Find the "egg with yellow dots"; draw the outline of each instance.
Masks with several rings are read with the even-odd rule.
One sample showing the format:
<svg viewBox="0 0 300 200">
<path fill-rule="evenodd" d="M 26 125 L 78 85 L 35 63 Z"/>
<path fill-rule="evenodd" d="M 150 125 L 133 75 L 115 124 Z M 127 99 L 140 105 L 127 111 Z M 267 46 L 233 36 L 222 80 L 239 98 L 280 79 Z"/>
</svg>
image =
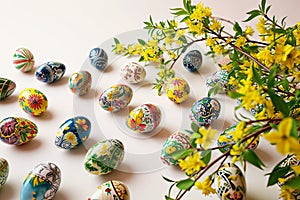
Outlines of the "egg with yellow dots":
<svg viewBox="0 0 300 200">
<path fill-rule="evenodd" d="M 169 99 L 176 103 L 180 104 L 188 99 L 190 92 L 190 88 L 188 83 L 183 78 L 175 77 L 169 80 L 166 87 L 166 93 Z"/>
<path fill-rule="evenodd" d="M 152 104 L 143 104 L 139 106 L 138 106 L 131 111 L 127 117 L 127 119 L 126 123 L 129 128 L 135 132 L 142 133 L 147 133 L 152 131 L 157 127 L 158 127 L 161 121 L 161 110 L 156 105 Z"/>
</svg>

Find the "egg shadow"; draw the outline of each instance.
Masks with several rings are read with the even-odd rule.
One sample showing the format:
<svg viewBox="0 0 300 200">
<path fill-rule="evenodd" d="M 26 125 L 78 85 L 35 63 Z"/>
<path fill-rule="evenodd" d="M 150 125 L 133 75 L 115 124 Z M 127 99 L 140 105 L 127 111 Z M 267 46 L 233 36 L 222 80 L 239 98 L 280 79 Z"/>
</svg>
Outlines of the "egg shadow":
<svg viewBox="0 0 300 200">
<path fill-rule="evenodd" d="M 16 186 L 12 184 L 9 181 L 5 183 L 0 190 L 0 199 L 4 199 L 3 200 L 5 199 L 9 200 L 7 199 L 13 199 L 14 194 L 16 191 Z"/>
<path fill-rule="evenodd" d="M 39 120 L 44 120 L 42 121 L 47 120 L 52 120 L 53 118 L 53 113 L 49 110 L 48 110 L 39 116 L 35 116 L 34 118 L 38 121 Z"/>
<path fill-rule="evenodd" d="M 69 80 L 69 77 L 65 76 L 62 77 L 62 78 L 53 83 L 47 84 L 48 85 L 50 86 L 48 87 L 57 86 L 67 85 L 67 84 Z"/>
<path fill-rule="evenodd" d="M 29 152 L 34 151 L 42 146 L 42 144 L 43 144 L 41 140 L 37 139 L 34 139 L 29 142 L 25 144 L 16 146 L 16 149 L 23 152 Z"/>
<path fill-rule="evenodd" d="M 77 98 L 84 99 L 93 99 L 95 96 L 97 92 L 97 90 L 93 88 L 92 88 L 88 91 L 89 92 L 85 94 L 80 96 L 77 96 Z"/>
<path fill-rule="evenodd" d="M 2 100 L 0 100 L 0 105 L 3 104 L 10 104 L 18 102 L 18 96 L 14 94 L 11 95 Z"/>
<path fill-rule="evenodd" d="M 68 200 L 68 194 L 64 193 L 62 190 L 58 190 L 53 200 Z"/>
<path fill-rule="evenodd" d="M 79 156 L 81 157 L 86 154 L 88 150 L 85 148 L 85 145 L 84 147 L 82 143 L 81 145 L 73 149 L 66 150 L 66 153 L 70 154 L 70 155 L 75 157 Z"/>
</svg>

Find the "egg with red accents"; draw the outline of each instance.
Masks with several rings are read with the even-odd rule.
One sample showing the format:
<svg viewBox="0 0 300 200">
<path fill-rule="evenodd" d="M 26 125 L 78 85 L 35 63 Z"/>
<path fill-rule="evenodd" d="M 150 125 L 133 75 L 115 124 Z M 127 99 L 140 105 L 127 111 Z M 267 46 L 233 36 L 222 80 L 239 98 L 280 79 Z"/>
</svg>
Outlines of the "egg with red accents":
<svg viewBox="0 0 300 200">
<path fill-rule="evenodd" d="M 169 80 L 166 86 L 166 93 L 168 98 L 172 101 L 179 104 L 187 100 L 189 96 L 190 92 L 190 88 L 188 83 L 183 78 L 175 77 Z"/>
</svg>

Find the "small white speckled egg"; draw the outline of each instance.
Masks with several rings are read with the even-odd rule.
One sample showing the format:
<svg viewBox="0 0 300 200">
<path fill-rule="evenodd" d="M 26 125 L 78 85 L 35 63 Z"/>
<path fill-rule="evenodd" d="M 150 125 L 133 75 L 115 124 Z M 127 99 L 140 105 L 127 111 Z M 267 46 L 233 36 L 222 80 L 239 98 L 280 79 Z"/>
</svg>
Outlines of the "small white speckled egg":
<svg viewBox="0 0 300 200">
<path fill-rule="evenodd" d="M 161 112 L 159 108 L 155 105 L 151 104 L 143 104 L 139 106 L 138 106 L 131 111 L 127 118 L 127 122 L 126 123 L 128 127 L 132 130 L 136 132 L 143 133 L 151 132 L 152 131 L 160 124 L 161 120 Z"/>
<path fill-rule="evenodd" d="M 232 199 L 245 200 L 246 198 L 246 184 L 244 176 L 242 172 L 239 168 L 239 167 L 232 163 L 224 163 L 217 172 L 216 174 L 217 184 L 218 182 L 217 189 L 217 194 L 220 200 L 227 199 Z"/>
<path fill-rule="evenodd" d="M 121 67 L 121 77 L 125 79 L 127 82 L 132 83 L 137 83 L 141 82 L 145 79 L 146 75 L 146 71 L 143 66 L 138 63 L 134 62 L 130 62 Z"/>
</svg>

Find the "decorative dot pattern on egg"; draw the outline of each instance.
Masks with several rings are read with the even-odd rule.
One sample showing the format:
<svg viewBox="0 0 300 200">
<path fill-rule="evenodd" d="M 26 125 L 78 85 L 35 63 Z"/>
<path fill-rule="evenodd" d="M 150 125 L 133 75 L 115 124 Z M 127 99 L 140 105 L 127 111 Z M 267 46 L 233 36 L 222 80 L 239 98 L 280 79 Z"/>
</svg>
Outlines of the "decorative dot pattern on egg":
<svg viewBox="0 0 300 200">
<path fill-rule="evenodd" d="M 219 117 L 221 106 L 218 100 L 213 98 L 207 97 L 201 99 L 196 101 L 192 106 L 190 110 L 190 117 L 194 123 L 195 123 L 199 126 L 206 126 L 211 124 Z"/>
<path fill-rule="evenodd" d="M 161 156 L 160 158 L 164 164 L 169 165 L 177 165 L 178 163 L 178 161 L 173 159 L 171 156 L 174 153 L 180 150 L 192 148 L 192 147 L 190 144 L 189 136 L 186 134 L 182 132 L 175 132 L 177 133 L 173 133 L 169 138 L 167 138 L 163 145 L 161 152 Z"/>
<path fill-rule="evenodd" d="M 16 87 L 16 85 L 14 81 L 4 78 L 0 78 L 0 100 L 4 100 L 5 98 L 9 96 L 15 91 Z"/>
<path fill-rule="evenodd" d="M 116 84 L 108 88 L 104 91 L 101 94 L 99 98 L 99 105 L 105 110 L 111 112 L 115 112 L 127 107 L 131 100 L 133 95 L 133 93 L 132 89 L 128 86 L 124 84 Z"/>
<path fill-rule="evenodd" d="M 95 193 L 90 197 L 89 196 L 88 200 L 94 200 L 98 199 L 105 200 L 130 200 L 130 193 L 128 188 L 124 183 L 120 181 L 112 180 L 113 181 L 108 181 L 99 186 Z"/>
<path fill-rule="evenodd" d="M 38 132 L 38 127 L 31 121 L 27 119 L 19 117 L 7 117 L 0 122 L 0 137 L 1 141 L 7 144 L 22 145 L 27 143 L 36 137 Z"/>
<path fill-rule="evenodd" d="M 190 92 L 190 88 L 188 83 L 183 79 L 178 77 L 174 77 L 169 80 L 166 87 L 166 93 L 169 99 L 178 104 L 183 102 L 187 100 L 189 96 Z"/>
<path fill-rule="evenodd" d="M 146 75 L 146 71 L 144 67 L 138 63 L 134 62 L 128 62 L 130 63 L 126 63 L 121 69 L 121 77 L 125 79 L 127 82 L 132 83 L 138 83 L 142 82 L 145 79 Z"/>
<path fill-rule="evenodd" d="M 32 70 L 34 66 L 34 62 L 35 63 L 33 54 L 27 49 L 25 48 L 18 48 L 15 52 L 13 56 L 13 64 L 15 67 L 17 69 L 23 72 L 28 72 Z"/>
<path fill-rule="evenodd" d="M 72 93 L 73 93 L 80 96 L 87 94 L 91 87 L 92 82 L 92 78 L 91 74 L 87 71 L 81 71 L 73 73 L 71 76 L 70 76 L 68 85 Z"/>
<path fill-rule="evenodd" d="M 145 133 L 153 131 L 160 124 L 161 120 L 161 111 L 156 105 L 150 104 L 143 104 L 139 106 L 138 106 L 131 111 L 127 118 L 126 125 L 132 130 L 139 133 Z"/>
<path fill-rule="evenodd" d="M 87 140 L 90 134 L 91 129 L 91 125 L 90 120 L 83 116 L 77 116 L 72 118 L 68 119 L 60 126 L 55 138 L 55 145 L 63 149 L 72 149 L 77 147 Z"/>
<path fill-rule="evenodd" d="M 224 163 L 216 173 L 217 191 L 216 191 L 218 196 L 220 200 L 223 199 L 232 199 L 232 197 L 235 197 L 235 199 L 244 200 L 246 199 L 246 184 L 244 176 L 242 172 L 239 168 L 239 167 L 232 163 Z"/>
<path fill-rule="evenodd" d="M 20 107 L 28 114 L 32 115 L 33 116 L 38 116 L 42 114 L 47 110 L 48 104 L 48 100 L 44 94 L 40 91 L 36 89 L 32 88 L 26 88 L 20 92 L 18 99 Z"/>
<path fill-rule="evenodd" d="M 23 183 L 20 195 L 20 200 L 30 200 L 34 199 L 39 200 L 50 200 L 54 199 L 55 195 L 57 192 L 59 188 L 61 181 L 61 172 L 58 166 L 53 163 L 41 163 L 33 168 L 33 170 L 28 174 Z"/>
<path fill-rule="evenodd" d="M 90 51 L 89 56 L 89 58 L 91 65 L 95 67 L 97 69 L 101 71 L 105 70 L 107 68 L 108 62 L 108 58 L 107 54 L 103 49 L 99 48 L 94 48 Z"/>
<path fill-rule="evenodd" d="M 37 79 L 38 80 L 45 83 L 52 83 L 57 81 L 62 78 L 66 70 L 66 69 L 65 65 L 59 62 L 56 62 L 50 61 L 39 66 L 35 72 L 35 76 Z"/>
<path fill-rule="evenodd" d="M 0 190 L 2 186 L 6 183 L 9 173 L 9 165 L 6 159 L 2 158 L 0 158 Z"/>
<path fill-rule="evenodd" d="M 195 72 L 196 71 L 201 67 L 202 63 L 202 55 L 200 51 L 196 50 L 191 50 L 193 51 L 189 51 L 184 57 L 183 60 L 183 64 L 186 69 L 191 72 Z"/>
<path fill-rule="evenodd" d="M 225 70 L 219 70 L 212 74 L 206 81 L 206 85 L 208 88 L 209 89 L 218 86 L 218 93 L 225 93 L 228 82 L 228 72 Z"/>
<path fill-rule="evenodd" d="M 116 139 L 110 139 L 98 142 L 91 147 L 88 151 L 85 157 L 84 162 L 84 166 L 86 171 L 94 175 L 102 175 L 107 174 L 111 172 L 119 166 L 123 160 L 124 156 L 124 146 L 122 142 Z"/>
</svg>

